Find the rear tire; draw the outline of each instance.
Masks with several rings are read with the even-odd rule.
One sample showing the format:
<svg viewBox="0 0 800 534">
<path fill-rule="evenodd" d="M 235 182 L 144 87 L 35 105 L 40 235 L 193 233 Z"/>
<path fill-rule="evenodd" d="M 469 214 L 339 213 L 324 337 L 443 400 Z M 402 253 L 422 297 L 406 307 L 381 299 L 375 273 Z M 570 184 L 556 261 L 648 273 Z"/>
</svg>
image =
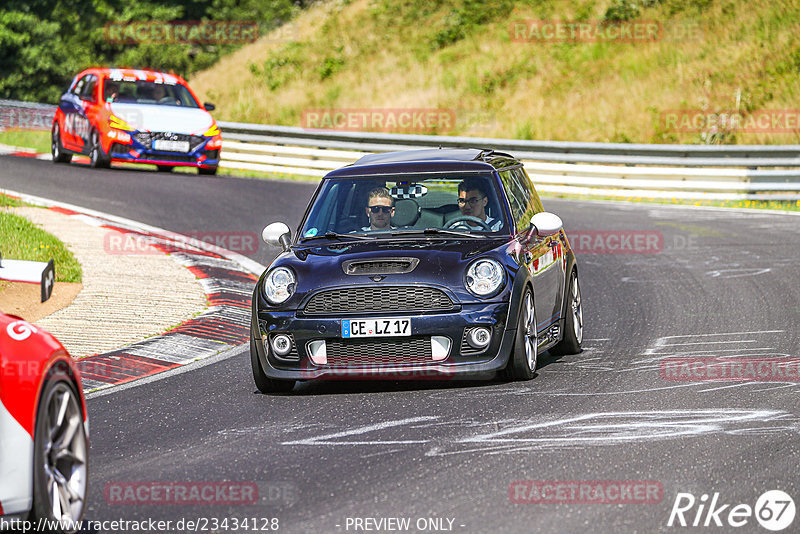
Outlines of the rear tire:
<svg viewBox="0 0 800 534">
<path fill-rule="evenodd" d="M 158 172 L 171 172 L 174 170 L 174 166 L 166 165 L 157 165 L 157 168 Z"/>
<path fill-rule="evenodd" d="M 254 339 L 251 336 L 250 343 L 250 352 L 253 377 L 257 387 L 261 393 L 286 393 L 292 390 L 295 384 L 295 380 L 285 380 L 273 379 L 267 376 L 264 372 L 259 359 Z"/>
<path fill-rule="evenodd" d="M 582 304 L 577 271 L 573 270 L 570 276 L 570 280 L 565 298 L 567 299 L 566 316 L 564 324 L 564 332 L 561 341 L 550 350 L 551 353 L 558 355 L 577 354 L 582 351 L 583 328 L 582 311 Z"/>
<path fill-rule="evenodd" d="M 55 163 L 70 163 L 73 154 L 65 153 L 60 140 L 60 129 L 58 123 L 56 122 L 51 133 L 51 147 L 52 161 Z"/>
<path fill-rule="evenodd" d="M 218 168 L 217 167 L 213 167 L 209 168 L 198 167 L 198 174 L 203 175 L 216 175 L 217 173 Z"/>
<path fill-rule="evenodd" d="M 103 151 L 97 131 L 93 130 L 91 134 L 91 145 L 89 157 L 90 157 L 90 166 L 93 168 L 109 168 L 111 163 L 110 158 Z"/>
<path fill-rule="evenodd" d="M 526 288 L 521 302 L 514 345 L 507 366 L 507 377 L 516 380 L 529 380 L 533 378 L 538 360 L 538 337 L 536 329 L 533 296 L 530 288 Z"/>
<path fill-rule="evenodd" d="M 80 401 L 72 383 L 66 375 L 56 372 L 47 379 L 39 402 L 35 426 L 33 506 L 30 513 L 30 518 L 37 521 L 41 518 L 54 522 L 60 522 L 60 527 L 53 532 L 61 533 L 75 532 L 76 522 L 82 519 L 85 509 L 88 484 L 88 441 L 85 431 L 83 414 Z"/>
</svg>

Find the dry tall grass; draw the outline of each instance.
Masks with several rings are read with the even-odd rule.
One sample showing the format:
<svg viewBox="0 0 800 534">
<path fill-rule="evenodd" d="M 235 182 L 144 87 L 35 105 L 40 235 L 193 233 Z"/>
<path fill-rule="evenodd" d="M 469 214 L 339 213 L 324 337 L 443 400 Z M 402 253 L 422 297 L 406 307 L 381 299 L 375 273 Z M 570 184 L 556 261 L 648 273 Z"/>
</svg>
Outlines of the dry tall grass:
<svg viewBox="0 0 800 534">
<path fill-rule="evenodd" d="M 725 132 L 712 136 L 667 129 L 661 114 L 671 110 L 739 111 L 800 110 L 800 5 L 789 0 L 639 0 L 640 11 L 634 20 L 655 20 L 670 28 L 662 38 L 652 42 L 575 43 L 521 42 L 510 39 L 511 21 L 534 19 L 600 20 L 615 1 L 557 1 L 535 5 L 528 2 L 504 0 L 512 9 L 497 9 L 475 24 L 458 8 L 469 0 L 356 0 L 322 2 L 301 13 L 291 24 L 234 53 L 190 80 L 195 89 L 218 106 L 217 117 L 232 120 L 300 126 L 303 110 L 314 108 L 442 108 L 456 111 L 456 128 L 434 133 L 558 140 L 649 142 L 799 143 L 800 128 L 790 133 L 758 132 Z M 434 45 L 430 44 L 448 29 L 464 30 L 464 37 Z M 678 34 L 679 30 L 694 32 L 689 39 Z"/>
</svg>

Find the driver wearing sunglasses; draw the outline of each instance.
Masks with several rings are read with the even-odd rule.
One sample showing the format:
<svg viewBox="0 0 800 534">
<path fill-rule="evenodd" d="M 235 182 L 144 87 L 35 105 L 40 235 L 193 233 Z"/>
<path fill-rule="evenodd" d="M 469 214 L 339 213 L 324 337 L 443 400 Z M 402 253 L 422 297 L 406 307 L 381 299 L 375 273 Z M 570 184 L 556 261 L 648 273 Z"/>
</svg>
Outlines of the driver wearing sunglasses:
<svg viewBox="0 0 800 534">
<path fill-rule="evenodd" d="M 485 222 L 492 231 L 498 231 L 502 226 L 502 221 L 493 218 L 487 215 L 485 209 L 488 203 L 488 198 L 489 194 L 487 185 L 485 180 L 478 178 L 467 178 L 459 184 L 458 189 L 459 198 L 457 199 L 458 205 L 462 215 L 475 217 Z M 481 229 L 481 227 L 467 223 L 470 228 L 477 229 Z"/>
<path fill-rule="evenodd" d="M 391 223 L 391 218 L 395 215 L 394 201 L 388 189 L 384 187 L 377 187 L 368 193 L 368 204 L 365 210 L 370 222 L 370 226 L 363 227 L 361 231 L 388 230 L 392 228 Z"/>
</svg>

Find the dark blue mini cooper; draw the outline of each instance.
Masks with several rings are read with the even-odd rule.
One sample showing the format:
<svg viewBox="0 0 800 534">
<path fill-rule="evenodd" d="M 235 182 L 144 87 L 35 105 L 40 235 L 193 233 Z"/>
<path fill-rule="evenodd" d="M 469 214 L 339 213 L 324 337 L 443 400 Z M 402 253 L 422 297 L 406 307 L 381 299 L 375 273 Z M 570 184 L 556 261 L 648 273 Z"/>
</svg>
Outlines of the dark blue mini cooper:
<svg viewBox="0 0 800 534">
<path fill-rule="evenodd" d="M 558 216 L 546 212 L 520 161 L 505 153 L 473 149 L 442 149 L 373 154 L 324 176 L 293 240 L 288 226 L 276 222 L 264 228 L 263 239 L 284 249 L 261 277 L 254 291 L 251 332 L 251 361 L 255 383 L 262 392 L 289 391 L 298 380 L 333 378 L 445 378 L 463 375 L 490 375 L 503 370 L 509 378 L 525 380 L 533 378 L 539 352 L 578 353 L 582 343 L 582 309 L 576 262 Z"/>
</svg>

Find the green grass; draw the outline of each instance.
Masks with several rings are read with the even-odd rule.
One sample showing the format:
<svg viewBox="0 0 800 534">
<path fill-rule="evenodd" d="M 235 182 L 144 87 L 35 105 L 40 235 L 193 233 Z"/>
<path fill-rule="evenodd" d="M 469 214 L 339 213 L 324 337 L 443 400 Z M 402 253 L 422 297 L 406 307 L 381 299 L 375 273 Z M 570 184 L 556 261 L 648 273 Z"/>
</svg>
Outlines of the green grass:
<svg viewBox="0 0 800 534">
<path fill-rule="evenodd" d="M 17 207 L 26 205 L 21 200 L 4 195 L 0 193 L 0 207 Z"/>
<path fill-rule="evenodd" d="M 55 264 L 56 280 L 62 282 L 80 282 L 82 277 L 82 270 L 80 265 L 63 243 L 54 236 L 41 229 L 25 218 L 14 214 L 0 211 L 0 248 L 3 258 L 46 262 L 53 258 Z M 8 198 L 0 195 L 0 203 L 6 202 Z"/>
<path fill-rule="evenodd" d="M 0 144 L 5 144 L 18 147 L 35 149 L 39 153 L 50 153 L 50 133 L 46 131 L 18 130 L 10 130 L 8 131 L 0 131 Z"/>
</svg>

